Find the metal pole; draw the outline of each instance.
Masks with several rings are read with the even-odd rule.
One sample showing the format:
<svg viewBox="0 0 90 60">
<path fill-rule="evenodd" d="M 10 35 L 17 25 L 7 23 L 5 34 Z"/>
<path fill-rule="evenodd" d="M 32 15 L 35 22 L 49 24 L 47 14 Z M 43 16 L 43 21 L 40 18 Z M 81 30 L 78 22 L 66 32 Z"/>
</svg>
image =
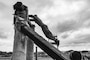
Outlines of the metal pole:
<svg viewBox="0 0 90 60">
<path fill-rule="evenodd" d="M 34 60 L 38 60 L 38 49 L 36 45 L 36 55 L 35 53 L 36 59 Z"/>
</svg>

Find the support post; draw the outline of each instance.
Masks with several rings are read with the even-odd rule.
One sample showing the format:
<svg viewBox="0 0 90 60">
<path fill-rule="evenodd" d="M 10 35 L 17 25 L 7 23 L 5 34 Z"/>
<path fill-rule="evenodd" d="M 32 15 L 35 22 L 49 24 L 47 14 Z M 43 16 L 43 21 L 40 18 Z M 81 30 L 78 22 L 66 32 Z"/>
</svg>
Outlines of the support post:
<svg viewBox="0 0 90 60">
<path fill-rule="evenodd" d="M 18 31 L 18 30 L 16 29 L 21 27 L 16 27 L 18 24 L 19 26 L 18 21 L 23 22 L 19 20 L 21 20 L 19 17 L 23 18 L 25 21 L 24 23 L 29 24 L 27 23 L 28 17 L 28 11 L 27 7 L 20 2 L 17 2 L 14 6 L 15 13 L 14 16 L 14 28 L 15 32 L 14 37 L 14 43 L 13 50 L 13 54 L 11 59 L 14 60 L 33 60 L 34 55 L 33 52 L 34 54 L 33 49 L 33 41 L 30 41 L 32 40 L 25 35 Z"/>
<path fill-rule="evenodd" d="M 34 43 L 29 37 L 27 40 L 27 47 L 26 56 L 26 60 L 34 60 Z M 31 26 L 29 25 L 32 29 L 34 32 L 35 26 L 36 25 L 31 24 Z M 29 23 L 30 25 L 30 22 Z"/>
<path fill-rule="evenodd" d="M 14 42 L 13 51 L 12 60 L 26 60 L 26 54 L 25 49 L 26 51 L 25 47 L 26 49 L 25 45 L 26 43 L 25 39 L 25 36 L 23 35 L 18 31 L 17 31 L 16 27 L 15 29 Z"/>
<path fill-rule="evenodd" d="M 36 48 L 35 60 L 39 60 L 38 59 L 37 57 L 38 57 L 37 53 L 38 53 L 37 45 Z"/>
<path fill-rule="evenodd" d="M 33 49 L 34 44 L 32 40 L 28 38 L 27 43 L 27 47 L 26 56 L 26 60 L 34 60 L 34 47 Z"/>
</svg>

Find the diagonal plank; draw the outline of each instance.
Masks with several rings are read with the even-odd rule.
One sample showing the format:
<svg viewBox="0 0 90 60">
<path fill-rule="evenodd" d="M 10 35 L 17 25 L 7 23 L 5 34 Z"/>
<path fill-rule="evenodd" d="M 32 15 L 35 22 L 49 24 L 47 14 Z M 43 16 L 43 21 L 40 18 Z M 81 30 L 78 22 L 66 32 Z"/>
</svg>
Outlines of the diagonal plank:
<svg viewBox="0 0 90 60">
<path fill-rule="evenodd" d="M 29 38 L 33 40 L 36 45 L 38 46 L 50 56 L 54 59 L 59 60 L 70 60 L 68 57 L 56 48 L 53 46 L 41 36 L 34 31 L 29 27 L 25 26 L 21 26 L 21 28 L 20 32 L 21 32 L 29 37 Z"/>
</svg>

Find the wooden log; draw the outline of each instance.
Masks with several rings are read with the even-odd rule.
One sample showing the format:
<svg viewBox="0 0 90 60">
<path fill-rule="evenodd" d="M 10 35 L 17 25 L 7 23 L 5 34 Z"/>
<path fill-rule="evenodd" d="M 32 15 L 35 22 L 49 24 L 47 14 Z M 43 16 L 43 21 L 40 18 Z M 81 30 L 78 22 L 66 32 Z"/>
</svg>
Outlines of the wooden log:
<svg viewBox="0 0 90 60">
<path fill-rule="evenodd" d="M 21 26 L 21 30 L 20 30 L 22 33 L 26 35 L 33 40 L 36 45 L 38 46 L 43 50 L 50 56 L 54 59 L 59 60 L 70 60 L 66 55 L 53 46 L 46 40 L 41 36 L 39 35 L 34 31 L 30 28 L 29 28 L 26 26 Z"/>
<path fill-rule="evenodd" d="M 33 49 L 34 45 L 34 44 L 32 40 L 28 38 L 27 41 L 27 47 L 26 56 L 26 60 L 34 60 L 34 47 Z"/>
<path fill-rule="evenodd" d="M 14 27 L 15 32 L 14 35 L 14 40 L 13 51 L 12 60 L 26 60 L 26 46 L 27 40 L 27 36 L 23 35 L 22 33 L 17 30 L 16 26 L 20 24 L 17 23 L 20 19 L 17 17 L 20 16 L 25 19 L 26 19 L 26 13 L 25 12 L 27 11 L 15 11 L 14 22 L 15 20 L 14 24 L 15 22 Z M 20 28 L 19 26 L 18 28 Z M 17 15 L 17 16 L 16 17 L 16 15 Z"/>
<path fill-rule="evenodd" d="M 24 24 L 25 23 L 29 26 L 27 22 L 28 18 L 28 11 L 27 7 L 20 2 L 17 2 L 14 6 L 15 11 L 14 20 L 14 25 L 15 29 L 14 27 L 15 32 L 14 37 L 14 42 L 13 51 L 12 60 L 34 60 L 34 55 L 33 46 L 34 44 L 32 40 L 25 35 L 22 34 L 22 33 L 17 30 L 17 28 L 21 28 L 16 26 L 19 25 L 18 22 L 18 21 L 22 22 L 23 21 L 19 21 L 23 19 L 24 20 L 25 20 Z M 21 19 L 19 18 L 23 18 Z M 23 5 L 20 5 L 21 4 Z M 18 5 L 20 6 L 17 6 Z"/>
<path fill-rule="evenodd" d="M 26 51 L 25 53 L 26 49 L 25 45 L 26 43 L 25 39 L 26 37 L 15 28 L 14 43 L 13 50 L 12 60 L 26 60 Z"/>
</svg>

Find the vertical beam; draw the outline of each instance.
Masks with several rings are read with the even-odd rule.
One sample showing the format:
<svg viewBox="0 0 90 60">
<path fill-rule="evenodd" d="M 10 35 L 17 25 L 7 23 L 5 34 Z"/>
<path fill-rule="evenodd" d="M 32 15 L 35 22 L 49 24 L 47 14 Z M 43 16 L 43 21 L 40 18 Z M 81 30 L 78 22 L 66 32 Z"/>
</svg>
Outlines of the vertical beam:
<svg viewBox="0 0 90 60">
<path fill-rule="evenodd" d="M 12 60 L 33 60 L 34 55 L 33 46 L 33 41 L 26 36 L 21 33 L 16 29 L 21 27 L 16 27 L 18 24 L 19 26 L 18 21 L 20 21 L 19 16 L 25 20 L 27 20 L 23 23 L 27 23 L 28 17 L 28 11 L 27 7 L 20 2 L 17 2 L 14 6 L 15 13 L 14 20 L 14 25 L 15 29 L 13 30 L 15 30 L 14 41 L 13 51 Z M 22 21 L 21 20 L 21 22 L 22 22 Z"/>
<path fill-rule="evenodd" d="M 34 60 L 34 44 L 33 40 L 32 40 L 29 38 L 27 38 L 27 47 L 26 56 L 26 60 Z M 35 25 L 34 27 L 34 25 L 29 22 L 31 21 L 28 21 L 29 28 L 30 26 L 34 32 Z"/>
<path fill-rule="evenodd" d="M 27 41 L 27 49 L 26 56 L 26 60 L 34 60 L 34 47 L 33 49 L 34 44 L 32 40 L 28 38 Z"/>
<path fill-rule="evenodd" d="M 18 25 L 17 22 L 17 21 L 21 20 L 17 18 L 19 17 L 14 16 L 14 24 L 15 22 L 14 27 L 15 32 L 14 37 L 14 42 L 13 51 L 12 60 L 26 60 L 26 39 L 27 37 L 18 31 L 16 27 Z M 25 19 L 26 19 L 26 11 L 25 10 L 21 11 L 15 10 L 15 15 L 20 16 Z M 18 3 L 17 2 L 14 6 L 14 7 L 17 6 Z M 19 3 L 20 5 L 20 2 Z M 18 28 L 19 28 L 19 27 L 18 26 Z"/>
<path fill-rule="evenodd" d="M 15 30 L 14 40 L 14 44 L 13 48 L 14 46 L 13 51 L 12 60 L 25 60 L 26 58 L 25 54 L 26 55 L 25 49 L 25 45 L 26 41 L 25 40 L 25 36 L 23 35 L 18 31 L 17 31 L 16 27 Z"/>
</svg>

